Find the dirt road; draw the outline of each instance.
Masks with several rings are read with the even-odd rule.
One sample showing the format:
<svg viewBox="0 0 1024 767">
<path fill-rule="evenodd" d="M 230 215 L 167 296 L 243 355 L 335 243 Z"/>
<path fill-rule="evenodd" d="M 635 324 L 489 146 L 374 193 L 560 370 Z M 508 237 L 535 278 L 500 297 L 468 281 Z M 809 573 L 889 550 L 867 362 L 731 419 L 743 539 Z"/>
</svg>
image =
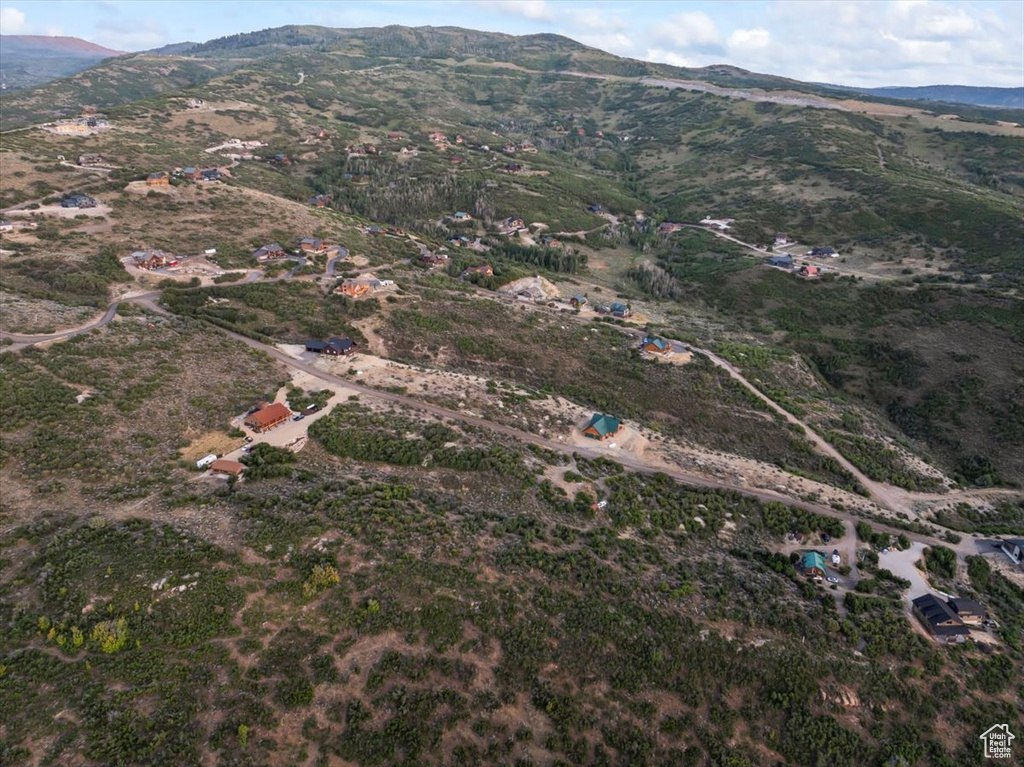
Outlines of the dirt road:
<svg viewBox="0 0 1024 767">
<path fill-rule="evenodd" d="M 567 455 L 578 454 L 590 459 L 604 457 L 616 461 L 629 470 L 646 474 L 663 473 L 684 484 L 694 487 L 732 491 L 763 502 L 774 501 L 850 522 L 858 521 L 861 517 L 829 507 L 800 500 L 770 490 L 741 486 L 679 469 L 660 465 L 654 466 L 638 457 L 624 454 L 606 445 L 597 443 L 592 447 L 568 444 L 546 438 L 479 417 L 421 401 L 409 396 L 383 391 L 328 373 L 307 362 L 293 357 L 277 348 L 232 331 L 218 329 L 222 333 L 254 349 L 261 351 L 293 370 L 298 370 L 338 387 L 442 418 L 454 420 L 505 435 L 527 444 L 532 444 Z M 93 324 L 53 334 L 15 337 L 11 334 L 0 333 L 4 337 L 13 339 L 17 343 L 7 348 L 12 350 L 41 342 L 71 337 L 107 325 L 112 319 L 120 302 L 132 302 L 164 316 L 176 316 L 158 304 L 160 291 L 154 291 L 113 302 L 102 317 Z M 928 536 L 913 534 L 914 539 L 932 545 L 943 545 L 952 548 L 962 556 L 977 553 L 984 548 L 984 540 L 964 535 L 960 544 L 953 544 Z M 794 423 L 803 424 L 763 394 L 725 361 L 706 350 L 695 350 L 709 355 L 711 359 L 736 375 L 737 379 Z M 906 531 L 873 521 L 873 528 L 895 534 Z M 828 452 L 835 450 L 818 436 L 817 445 Z M 627 329 L 632 334 L 640 330 Z"/>
</svg>

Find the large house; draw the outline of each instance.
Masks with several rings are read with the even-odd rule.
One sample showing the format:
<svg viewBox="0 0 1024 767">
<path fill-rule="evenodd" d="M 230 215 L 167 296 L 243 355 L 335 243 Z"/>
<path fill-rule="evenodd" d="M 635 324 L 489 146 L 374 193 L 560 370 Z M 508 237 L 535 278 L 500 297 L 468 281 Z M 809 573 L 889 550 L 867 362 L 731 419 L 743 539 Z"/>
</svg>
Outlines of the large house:
<svg viewBox="0 0 1024 767">
<path fill-rule="evenodd" d="M 569 303 L 573 308 L 580 309 L 587 304 L 588 300 L 586 295 L 580 294 L 576 294 L 569 299 Z"/>
<path fill-rule="evenodd" d="M 800 276 L 805 277 L 811 277 L 818 276 L 821 272 L 817 266 L 809 265 L 805 265 L 800 268 L 798 272 Z"/>
<path fill-rule="evenodd" d="M 644 352 L 661 355 L 670 355 L 673 351 L 672 347 L 668 342 L 663 339 L 651 337 L 644 337 L 641 343 L 640 349 Z"/>
<path fill-rule="evenodd" d="M 810 250 L 807 255 L 814 257 L 838 257 L 839 253 L 834 248 L 828 247 L 815 247 Z"/>
<path fill-rule="evenodd" d="M 358 344 L 347 338 L 332 337 L 326 341 L 312 340 L 307 341 L 305 345 L 305 350 L 330 356 L 346 356 L 354 353 L 357 349 Z"/>
<path fill-rule="evenodd" d="M 450 218 L 455 222 L 467 222 L 473 220 L 470 214 L 464 211 L 456 211 Z"/>
<path fill-rule="evenodd" d="M 146 180 L 146 185 L 151 187 L 164 186 L 168 186 L 170 181 L 168 173 L 162 171 L 149 174 Z"/>
<path fill-rule="evenodd" d="M 131 255 L 135 266 L 143 269 L 150 270 L 163 267 L 171 264 L 173 259 L 171 255 L 162 250 L 157 249 L 155 250 L 135 251 Z"/>
<path fill-rule="evenodd" d="M 350 279 L 345 279 L 335 292 L 347 296 L 355 298 L 366 296 L 375 292 L 382 287 L 381 281 L 371 276 L 363 276 L 365 277 Z"/>
<path fill-rule="evenodd" d="M 512 235 L 525 228 L 525 224 L 521 218 L 511 217 L 499 224 L 499 233 L 508 236 Z"/>
<path fill-rule="evenodd" d="M 102 155 L 95 153 L 85 153 L 78 156 L 77 163 L 80 166 L 95 166 L 102 165 L 104 162 Z"/>
<path fill-rule="evenodd" d="M 428 251 L 422 255 L 422 260 L 426 265 L 431 266 L 446 264 L 449 259 L 448 255 L 444 253 L 436 253 Z"/>
<path fill-rule="evenodd" d="M 825 559 L 819 552 L 813 551 L 807 551 L 802 554 L 800 560 L 800 569 L 803 574 L 809 578 L 820 579 L 825 577 L 826 569 Z"/>
<path fill-rule="evenodd" d="M 609 313 L 616 317 L 625 318 L 629 317 L 631 313 L 630 308 L 624 304 L 615 302 L 610 304 Z"/>
<path fill-rule="evenodd" d="M 97 206 L 97 200 L 86 195 L 76 193 L 70 195 L 61 201 L 61 206 L 65 208 L 92 208 Z"/>
<path fill-rule="evenodd" d="M 262 408 L 247 416 L 244 422 L 246 426 L 257 432 L 263 432 L 268 431 L 280 425 L 288 420 L 291 415 L 291 411 L 282 403 L 273 403 Z"/>
<path fill-rule="evenodd" d="M 331 247 L 330 245 L 320 238 L 303 238 L 300 242 L 300 248 L 303 253 L 322 254 L 326 253 Z"/>
<path fill-rule="evenodd" d="M 259 248 L 251 254 L 259 261 L 275 260 L 285 258 L 287 255 L 284 249 L 277 243 L 269 243 Z"/>
<path fill-rule="evenodd" d="M 932 636 L 938 641 L 943 641 L 947 643 L 963 643 L 969 635 L 969 630 L 961 619 L 948 604 L 932 594 L 927 594 L 912 600 L 913 612 Z"/>
<path fill-rule="evenodd" d="M 318 194 L 309 198 L 308 203 L 310 205 L 319 208 L 324 208 L 333 200 L 332 195 L 328 194 Z"/>
<path fill-rule="evenodd" d="M 582 433 L 586 436 L 595 439 L 604 440 L 614 436 L 621 430 L 623 426 L 620 420 L 608 414 L 594 413 L 587 425 L 583 428 Z"/>
<path fill-rule="evenodd" d="M 791 255 L 785 254 L 779 254 L 768 257 L 767 261 L 768 265 L 785 268 L 793 268 L 793 259 Z"/>
</svg>

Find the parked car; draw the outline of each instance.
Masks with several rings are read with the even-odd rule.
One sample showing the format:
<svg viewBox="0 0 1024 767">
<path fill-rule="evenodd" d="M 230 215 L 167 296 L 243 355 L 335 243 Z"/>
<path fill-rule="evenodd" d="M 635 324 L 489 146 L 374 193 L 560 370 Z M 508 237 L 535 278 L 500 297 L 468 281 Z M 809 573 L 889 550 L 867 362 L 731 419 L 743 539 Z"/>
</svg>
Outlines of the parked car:
<svg viewBox="0 0 1024 767">
<path fill-rule="evenodd" d="M 294 415 L 292 419 L 294 421 L 300 421 L 304 419 L 305 415 L 301 413 Z"/>
<path fill-rule="evenodd" d="M 246 435 L 243 440 L 247 443 L 252 443 L 254 439 L 251 435 Z"/>
<path fill-rule="evenodd" d="M 889 553 L 889 549 L 887 548 L 883 548 L 880 553 L 884 555 Z"/>
<path fill-rule="evenodd" d="M 839 579 L 836 577 L 832 576 L 828 576 L 826 580 L 830 583 L 837 584 L 839 583 Z"/>
<path fill-rule="evenodd" d="M 823 543 L 829 543 L 831 539 L 830 535 L 826 534 L 822 534 L 821 538 Z"/>
<path fill-rule="evenodd" d="M 316 404 L 312 404 L 305 408 L 302 412 L 303 415 L 309 415 L 318 412 L 322 407 Z"/>
</svg>

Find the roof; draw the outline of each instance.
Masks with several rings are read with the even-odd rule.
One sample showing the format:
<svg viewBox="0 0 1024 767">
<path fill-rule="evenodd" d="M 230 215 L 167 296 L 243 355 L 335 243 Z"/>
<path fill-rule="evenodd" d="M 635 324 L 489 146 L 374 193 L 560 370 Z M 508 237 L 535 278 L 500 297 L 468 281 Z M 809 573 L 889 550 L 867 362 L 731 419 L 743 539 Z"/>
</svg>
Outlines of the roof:
<svg viewBox="0 0 1024 767">
<path fill-rule="evenodd" d="M 235 475 L 241 474 L 245 467 L 239 462 L 227 459 L 218 459 L 211 464 L 209 468 L 213 472 L 225 473 Z"/>
<path fill-rule="evenodd" d="M 624 304 L 620 303 L 611 303 L 610 310 L 612 313 L 616 313 L 628 311 L 628 307 Z"/>
<path fill-rule="evenodd" d="M 327 346 L 338 350 L 339 351 L 346 351 L 354 346 L 354 342 L 349 339 L 345 338 L 332 337 L 327 341 Z"/>
<path fill-rule="evenodd" d="M 308 244 L 313 246 L 317 248 L 322 247 L 324 243 L 322 239 L 318 238 L 304 238 L 301 240 L 301 244 Z"/>
<path fill-rule="evenodd" d="M 968 634 L 968 630 L 957 615 L 947 604 L 933 594 L 927 594 L 912 600 L 912 604 L 919 612 L 934 633 L 944 635 Z M 949 621 L 954 625 L 940 625 Z"/>
<path fill-rule="evenodd" d="M 596 432 L 603 437 L 616 432 L 621 428 L 621 421 L 613 416 L 595 412 L 587 425 L 586 429 L 593 428 Z"/>
<path fill-rule="evenodd" d="M 263 408 L 246 418 L 246 423 L 252 422 L 261 427 L 276 423 L 283 419 L 287 418 L 291 415 L 291 411 L 282 403 L 273 403 Z"/>
<path fill-rule="evenodd" d="M 826 568 L 824 557 L 819 553 L 815 551 L 809 551 L 803 553 L 801 557 L 801 568 L 805 570 L 816 568 L 824 572 Z"/>
<path fill-rule="evenodd" d="M 254 255 L 257 255 L 261 253 L 282 252 L 284 250 L 279 244 L 275 243 L 271 243 L 265 245 L 254 251 Z"/>
<path fill-rule="evenodd" d="M 571 300 L 579 303 L 583 303 L 587 301 L 586 295 L 579 294 L 575 294 Z"/>
<path fill-rule="evenodd" d="M 958 614 L 968 614 L 983 615 L 987 612 L 982 604 L 974 600 L 958 598 L 953 598 L 948 601 L 949 606 Z"/>
</svg>

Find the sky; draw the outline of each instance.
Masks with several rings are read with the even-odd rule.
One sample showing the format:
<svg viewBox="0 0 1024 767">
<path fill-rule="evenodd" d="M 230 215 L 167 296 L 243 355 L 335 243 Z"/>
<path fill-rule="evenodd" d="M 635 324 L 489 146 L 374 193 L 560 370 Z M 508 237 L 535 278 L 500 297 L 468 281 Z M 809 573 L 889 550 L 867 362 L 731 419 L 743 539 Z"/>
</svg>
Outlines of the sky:
<svg viewBox="0 0 1024 767">
<path fill-rule="evenodd" d="M 76 36 L 117 50 L 138 51 L 185 40 L 199 42 L 231 34 L 294 24 L 313 24 L 337 27 L 386 26 L 456 26 L 511 34 L 556 33 L 621 56 L 691 67 L 722 63 L 805 81 L 861 86 L 950 84 L 1024 87 L 1024 0 L 383 0 L 282 2 L 275 0 L 0 0 L 0 33 Z"/>
</svg>

